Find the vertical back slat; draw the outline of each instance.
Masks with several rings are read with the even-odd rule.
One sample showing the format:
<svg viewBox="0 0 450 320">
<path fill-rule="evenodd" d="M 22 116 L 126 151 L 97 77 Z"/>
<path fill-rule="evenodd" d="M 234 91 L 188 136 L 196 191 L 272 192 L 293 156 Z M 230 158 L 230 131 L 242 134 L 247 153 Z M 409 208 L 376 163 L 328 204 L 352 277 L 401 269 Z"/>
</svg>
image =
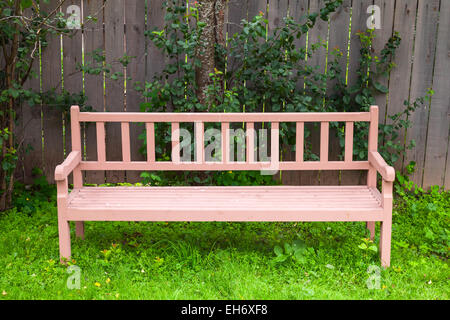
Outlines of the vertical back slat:
<svg viewBox="0 0 450 320">
<path fill-rule="evenodd" d="M 271 125 L 271 154 L 270 158 L 272 163 L 276 163 L 279 162 L 279 123 L 277 122 L 272 122 Z"/>
<path fill-rule="evenodd" d="M 172 151 L 172 162 L 176 162 L 174 163 L 180 162 L 180 138 L 179 127 L 179 123 L 173 123 L 172 122 L 171 127 Z"/>
<path fill-rule="evenodd" d="M 352 122 L 346 122 L 345 131 L 345 162 L 352 162 L 353 158 L 353 139 L 354 127 L 354 123 Z"/>
<path fill-rule="evenodd" d="M 247 163 L 251 163 L 255 162 L 255 138 L 254 123 L 252 122 L 248 122 L 246 128 L 246 142 L 247 148 L 246 147 L 247 154 L 247 158 L 246 156 Z"/>
<path fill-rule="evenodd" d="M 122 148 L 122 160 L 125 162 L 129 162 L 131 161 L 130 148 L 130 131 L 129 124 L 128 122 L 125 122 L 121 123 L 121 128 Z"/>
<path fill-rule="evenodd" d="M 72 106 L 71 109 L 71 143 L 73 151 L 81 151 L 81 129 L 79 119 L 79 106 Z M 82 174 L 80 170 L 76 168 L 73 172 L 73 182 L 75 188 L 81 188 L 83 184 L 83 179 Z"/>
<path fill-rule="evenodd" d="M 296 162 L 303 162 L 304 160 L 304 122 L 297 122 L 296 125 Z"/>
<path fill-rule="evenodd" d="M 229 131 L 229 123 L 222 123 L 221 126 L 221 140 L 222 148 L 221 146 L 222 154 L 222 162 L 225 163 L 229 163 L 230 161 L 230 150 Z"/>
<path fill-rule="evenodd" d="M 195 125 L 196 153 L 196 160 L 199 164 L 204 162 L 204 126 L 203 122 L 196 122 Z"/>
<path fill-rule="evenodd" d="M 103 122 L 98 122 L 96 123 L 97 143 L 97 154 L 98 162 L 105 162 L 106 160 L 105 136 L 105 123 Z"/>
<path fill-rule="evenodd" d="M 146 128 L 147 146 L 147 162 L 155 162 L 155 140 L 154 127 L 154 123 L 146 123 Z"/>
<path fill-rule="evenodd" d="M 369 130 L 369 132 L 368 151 L 377 151 L 378 145 L 378 120 L 379 114 L 378 107 L 376 106 L 371 106 L 370 112 L 371 114 L 371 118 Z"/>
<path fill-rule="evenodd" d="M 371 119 L 369 128 L 369 132 L 368 151 L 377 151 L 378 145 L 378 131 L 379 115 L 379 111 L 377 106 L 371 106 L 370 112 L 371 114 Z M 377 174 L 376 169 L 372 168 L 368 170 L 367 179 L 367 185 L 370 187 L 376 187 Z"/>
<path fill-rule="evenodd" d="M 329 122 L 321 122 L 320 144 L 320 162 L 328 162 L 329 139 Z"/>
</svg>

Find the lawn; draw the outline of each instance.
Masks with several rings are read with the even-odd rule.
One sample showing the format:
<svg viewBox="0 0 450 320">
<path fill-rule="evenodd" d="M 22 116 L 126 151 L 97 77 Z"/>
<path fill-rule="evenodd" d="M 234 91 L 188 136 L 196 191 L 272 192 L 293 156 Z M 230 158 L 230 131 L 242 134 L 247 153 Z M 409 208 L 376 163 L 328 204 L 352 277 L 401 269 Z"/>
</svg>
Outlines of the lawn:
<svg viewBox="0 0 450 320">
<path fill-rule="evenodd" d="M 0 299 L 445 299 L 449 299 L 448 236 L 450 193 L 435 190 L 423 195 L 404 194 L 396 197 L 393 218 L 392 266 L 386 270 L 380 269 L 379 282 L 376 281 L 379 258 L 371 242 L 366 240 L 368 234 L 364 223 L 243 223 L 86 222 L 86 240 L 77 240 L 72 233 L 72 248 L 73 260 L 68 264 L 78 266 L 81 271 L 80 289 L 68 289 L 67 284 L 69 274 L 66 266 L 59 264 L 57 214 L 54 198 L 47 201 L 37 196 L 30 198 L 24 193 L 20 206 L 0 214 Z M 298 253 L 291 252 L 292 248 L 301 248 Z M 379 231 L 377 225 L 377 244 Z"/>
</svg>

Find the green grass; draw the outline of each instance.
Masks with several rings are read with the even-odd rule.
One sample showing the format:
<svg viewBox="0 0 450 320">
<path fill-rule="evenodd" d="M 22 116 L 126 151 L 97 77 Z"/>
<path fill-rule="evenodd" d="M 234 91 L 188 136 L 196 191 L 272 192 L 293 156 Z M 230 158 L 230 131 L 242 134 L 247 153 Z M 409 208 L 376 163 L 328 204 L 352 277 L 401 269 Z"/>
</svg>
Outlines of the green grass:
<svg viewBox="0 0 450 320">
<path fill-rule="evenodd" d="M 0 299 L 449 299 L 448 232 L 450 204 L 449 193 L 433 193 L 418 197 L 407 195 L 396 200 L 393 221 L 392 267 L 385 270 L 381 269 L 380 289 L 368 289 L 366 282 L 370 275 L 367 270 L 370 265 L 380 266 L 377 252 L 358 248 L 368 234 L 364 223 L 206 223 L 86 222 L 86 240 L 77 240 L 72 233 L 72 263 L 81 268 L 81 289 L 68 290 L 66 283 L 68 278 L 67 267 L 59 264 L 57 221 L 55 202 L 29 199 L 36 211 L 28 215 L 15 209 L 0 214 Z M 292 243 L 300 238 L 307 247 L 299 261 L 290 254 L 284 262 L 277 262 L 273 247 Z M 377 225 L 377 244 L 379 231 Z"/>
</svg>

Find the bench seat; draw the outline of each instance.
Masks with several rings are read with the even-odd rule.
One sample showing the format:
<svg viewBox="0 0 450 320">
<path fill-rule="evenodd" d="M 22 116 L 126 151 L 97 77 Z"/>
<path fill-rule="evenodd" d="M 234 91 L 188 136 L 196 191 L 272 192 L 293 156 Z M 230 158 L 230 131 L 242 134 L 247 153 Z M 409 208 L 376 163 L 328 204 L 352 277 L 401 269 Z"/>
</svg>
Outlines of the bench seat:
<svg viewBox="0 0 450 320">
<path fill-rule="evenodd" d="M 380 221 L 384 218 L 380 192 L 375 188 L 364 186 L 233 186 L 222 187 L 212 186 L 210 187 L 85 187 L 73 190 L 68 198 L 67 216 L 68 220 L 80 221 L 101 220 L 128 221 L 133 220 L 160 221 L 277 221 Z"/>
</svg>

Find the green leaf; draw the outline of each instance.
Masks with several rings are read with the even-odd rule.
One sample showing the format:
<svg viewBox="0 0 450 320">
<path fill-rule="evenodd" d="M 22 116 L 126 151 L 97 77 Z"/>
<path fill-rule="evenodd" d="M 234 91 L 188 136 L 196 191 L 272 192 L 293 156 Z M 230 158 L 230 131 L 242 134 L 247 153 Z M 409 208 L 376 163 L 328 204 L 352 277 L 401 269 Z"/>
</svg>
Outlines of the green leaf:
<svg viewBox="0 0 450 320">
<path fill-rule="evenodd" d="M 384 93 L 388 93 L 389 91 L 389 89 L 385 86 L 378 82 L 376 82 L 375 81 L 374 86 L 379 92 Z"/>
<path fill-rule="evenodd" d="M 23 9 L 30 8 L 32 5 L 32 0 L 21 0 L 21 5 Z"/>
<path fill-rule="evenodd" d="M 283 254 L 283 249 L 279 246 L 275 246 L 274 249 L 274 253 L 278 256 L 284 255 Z"/>
</svg>

